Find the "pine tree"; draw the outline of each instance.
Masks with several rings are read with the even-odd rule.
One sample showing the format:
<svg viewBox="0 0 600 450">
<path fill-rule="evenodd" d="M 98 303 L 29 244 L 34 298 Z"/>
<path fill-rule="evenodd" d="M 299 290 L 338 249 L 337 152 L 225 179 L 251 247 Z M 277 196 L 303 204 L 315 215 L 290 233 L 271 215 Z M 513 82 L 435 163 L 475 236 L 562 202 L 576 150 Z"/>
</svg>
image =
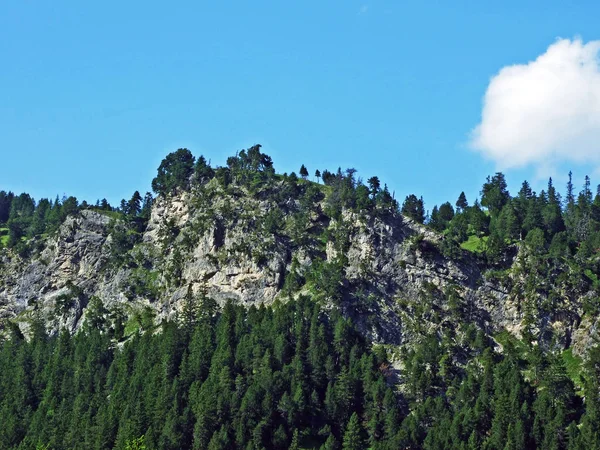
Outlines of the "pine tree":
<svg viewBox="0 0 600 450">
<path fill-rule="evenodd" d="M 457 209 L 457 213 L 460 212 L 465 212 L 468 207 L 468 202 L 465 194 L 463 190 L 459 196 L 457 200 L 455 205 Z"/>
<path fill-rule="evenodd" d="M 139 213 L 140 217 L 141 217 L 147 220 L 150 218 L 151 210 L 153 204 L 153 200 L 154 200 L 151 193 L 147 191 L 144 197 L 141 209 Z"/>
<path fill-rule="evenodd" d="M 570 171 L 568 175 L 567 191 L 565 201 L 566 199 L 566 208 L 573 207 L 575 204 L 574 188 L 572 180 L 572 172 Z"/>
<path fill-rule="evenodd" d="M 178 189 L 186 189 L 189 185 L 189 181 L 194 169 L 194 165 L 195 159 L 189 150 L 184 148 L 181 148 L 176 151 L 169 154 L 164 158 L 159 167 L 157 175 L 152 181 L 152 188 L 157 194 L 167 195 Z"/>
<path fill-rule="evenodd" d="M 491 179 L 488 175 L 486 182 L 483 186 L 481 193 L 481 205 L 487 207 L 492 217 L 497 216 L 501 212 L 503 208 L 510 200 L 510 195 L 507 189 L 507 185 L 504 174 L 498 171 Z"/>
<path fill-rule="evenodd" d="M 338 444 L 335 438 L 332 434 L 329 434 L 329 435 L 325 442 L 320 448 L 320 450 L 338 450 Z"/>
<path fill-rule="evenodd" d="M 299 435 L 297 427 L 296 429 L 294 429 L 292 440 L 289 447 L 289 450 L 298 450 L 300 449 L 299 444 Z"/>
<path fill-rule="evenodd" d="M 407 196 L 402 206 L 402 214 L 406 215 L 414 220 L 419 223 L 424 223 L 425 218 L 425 214 L 424 205 L 422 197 L 419 200 L 414 194 L 410 194 L 412 195 Z"/>
<path fill-rule="evenodd" d="M 188 336 L 191 336 L 198 322 L 199 311 L 199 307 L 197 299 L 193 292 L 192 286 L 189 282 L 186 294 L 183 301 L 183 305 L 181 315 L 181 322 L 184 329 Z"/>
<path fill-rule="evenodd" d="M 304 179 L 306 180 L 309 174 L 307 168 L 302 164 L 300 169 L 299 172 L 300 176 Z"/>
<path fill-rule="evenodd" d="M 550 177 L 548 181 L 547 196 L 548 194 L 548 202 L 552 204 L 559 204 L 560 206 L 560 196 L 556 191 L 554 187 L 552 178 Z"/>
<path fill-rule="evenodd" d="M 368 179 L 368 184 L 370 189 L 370 193 L 373 198 L 376 196 L 380 189 L 380 181 L 378 177 L 374 176 Z"/>
<path fill-rule="evenodd" d="M 127 204 L 127 209 L 126 213 L 131 216 L 137 216 L 140 214 L 141 210 L 142 198 L 139 192 L 139 191 L 136 190 Z"/>
<path fill-rule="evenodd" d="M 365 446 L 365 442 L 363 436 L 363 430 L 359 420 L 358 416 L 355 411 L 350 418 L 345 431 L 343 439 L 343 444 L 342 446 L 343 450 L 364 450 Z"/>
<path fill-rule="evenodd" d="M 8 220 L 12 201 L 15 195 L 11 192 L 0 191 L 0 224 L 5 224 Z"/>
<path fill-rule="evenodd" d="M 206 160 L 204 156 L 201 155 L 197 160 L 194 167 L 194 175 L 196 183 L 204 183 L 208 181 L 214 177 L 215 173 L 214 171 Z"/>
<path fill-rule="evenodd" d="M 438 206 L 436 205 L 435 205 L 432 210 L 428 224 L 430 227 L 437 231 L 441 232 L 443 231 L 445 227 L 445 223 L 444 222 L 441 218 L 439 212 Z"/>
</svg>

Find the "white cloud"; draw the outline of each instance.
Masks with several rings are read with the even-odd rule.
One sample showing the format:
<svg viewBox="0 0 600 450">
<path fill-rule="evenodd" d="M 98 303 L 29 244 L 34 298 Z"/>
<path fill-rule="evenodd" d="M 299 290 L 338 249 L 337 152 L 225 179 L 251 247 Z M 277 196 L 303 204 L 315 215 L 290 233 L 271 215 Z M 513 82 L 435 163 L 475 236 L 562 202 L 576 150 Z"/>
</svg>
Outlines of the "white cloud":
<svg viewBox="0 0 600 450">
<path fill-rule="evenodd" d="M 366 5 L 362 5 L 359 10 L 359 14 L 364 14 L 368 12 L 369 6 L 369 5 L 364 4 Z"/>
<path fill-rule="evenodd" d="M 484 98 L 481 123 L 472 131 L 470 146 L 497 163 L 500 169 L 514 168 L 532 165 L 545 172 L 561 162 L 588 163 L 598 167 L 600 163 L 600 41 L 591 41 L 585 44 L 580 40 L 559 39 L 533 62 L 505 67 L 491 79 Z"/>
</svg>

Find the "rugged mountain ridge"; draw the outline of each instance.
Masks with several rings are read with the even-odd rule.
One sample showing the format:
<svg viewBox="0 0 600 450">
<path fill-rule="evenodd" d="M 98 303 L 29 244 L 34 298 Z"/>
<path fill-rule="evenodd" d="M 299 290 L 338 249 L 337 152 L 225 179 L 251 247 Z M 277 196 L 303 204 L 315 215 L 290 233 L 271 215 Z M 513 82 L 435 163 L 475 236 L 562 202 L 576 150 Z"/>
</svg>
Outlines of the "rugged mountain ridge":
<svg viewBox="0 0 600 450">
<path fill-rule="evenodd" d="M 132 223 L 114 214 L 88 209 L 68 217 L 55 235 L 33 242 L 34 251 L 25 259 L 8 250 L 3 252 L 0 268 L 0 317 L 16 322 L 26 333 L 33 315 L 41 316 L 52 331 L 65 327 L 74 333 L 84 323 L 88 302 L 97 297 L 108 310 L 119 309 L 129 316 L 149 310 L 155 322 L 176 317 L 188 292 L 207 294 L 222 305 L 229 300 L 249 306 L 288 300 L 308 292 L 328 303 L 338 305 L 375 343 L 404 344 L 424 332 L 471 322 L 490 335 L 505 330 L 521 337 L 527 329 L 544 345 L 562 347 L 572 345 L 576 353 L 583 353 L 591 343 L 599 321 L 583 314 L 582 300 L 597 293 L 584 283 L 561 293 L 560 302 L 554 302 L 552 310 L 531 312 L 531 302 L 544 302 L 544 295 L 526 290 L 532 280 L 530 252 L 524 245 L 511 247 L 501 272 L 471 252 L 461 251 L 457 257 L 449 258 L 439 251 L 444 236 L 396 212 L 364 213 L 343 209 L 336 218 L 324 213 L 329 195 L 324 186 L 301 180 L 303 196 L 279 195 L 286 188 L 286 181 L 275 182 L 266 190 L 255 192 L 235 184 L 225 188 L 214 178 L 190 190 L 181 190 L 155 200 L 148 223 Z"/>
</svg>

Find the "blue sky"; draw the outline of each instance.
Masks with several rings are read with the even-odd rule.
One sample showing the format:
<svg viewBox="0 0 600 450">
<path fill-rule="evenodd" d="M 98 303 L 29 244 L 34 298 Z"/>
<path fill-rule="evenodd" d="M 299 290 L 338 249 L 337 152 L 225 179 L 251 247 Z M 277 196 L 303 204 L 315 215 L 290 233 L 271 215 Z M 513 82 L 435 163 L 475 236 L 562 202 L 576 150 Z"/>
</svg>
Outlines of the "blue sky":
<svg viewBox="0 0 600 450">
<path fill-rule="evenodd" d="M 485 140 L 491 151 L 475 151 L 469 144 L 471 131 L 481 122 L 483 100 L 491 80 L 503 67 L 533 61 L 559 38 L 581 37 L 584 43 L 600 39 L 600 4 L 594 2 L 489 2 L 304 1 L 300 2 L 142 2 L 18 1 L 0 2 L 0 189 L 29 192 L 36 198 L 67 194 L 91 201 L 104 197 L 114 203 L 138 190 L 145 193 L 164 155 L 183 146 L 219 165 L 234 152 L 260 142 L 279 172 L 297 171 L 303 162 L 310 170 L 354 167 L 364 179 L 377 174 L 401 200 L 409 193 L 423 194 L 427 209 L 448 199 L 454 202 L 462 189 L 472 201 L 487 175 L 504 166 L 493 155 L 505 148 Z M 587 157 L 591 151 L 574 160 L 559 159 L 550 169 L 537 159 L 504 170 L 513 191 L 528 177 L 539 190 L 548 171 L 560 175 L 556 185 L 562 186 L 565 174 L 572 168 L 578 186 L 588 172 L 594 184 L 600 182 L 597 159 Z M 519 152 L 520 140 L 508 151 Z"/>
</svg>

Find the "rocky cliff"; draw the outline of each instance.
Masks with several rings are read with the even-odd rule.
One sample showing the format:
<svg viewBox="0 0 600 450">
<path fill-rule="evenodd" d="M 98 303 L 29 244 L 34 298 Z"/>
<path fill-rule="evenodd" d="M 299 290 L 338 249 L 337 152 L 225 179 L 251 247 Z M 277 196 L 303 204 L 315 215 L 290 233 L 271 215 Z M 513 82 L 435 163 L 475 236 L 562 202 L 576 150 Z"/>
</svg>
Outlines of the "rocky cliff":
<svg viewBox="0 0 600 450">
<path fill-rule="evenodd" d="M 0 260 L 0 318 L 15 321 L 26 332 L 32 316 L 40 313 L 52 331 L 65 327 L 75 332 L 85 320 L 86 307 L 92 298 L 99 298 L 108 311 L 118 308 L 129 316 L 146 309 L 155 313 L 155 321 L 176 316 L 189 289 L 195 293 L 204 292 L 221 304 L 229 300 L 247 305 L 269 304 L 307 294 L 344 309 L 375 342 L 401 345 L 424 331 L 433 332 L 441 327 L 457 328 L 461 322 L 469 322 L 491 335 L 504 329 L 520 337 L 527 330 L 546 345 L 571 346 L 581 354 L 598 327 L 598 320 L 583 313 L 583 299 L 596 295 L 586 284 L 564 288 L 555 286 L 542 292 L 536 287 L 527 250 L 515 248 L 503 267 L 490 267 L 475 254 L 465 251 L 450 259 L 439 250 L 443 236 L 396 213 L 366 214 L 344 210 L 336 219 L 324 213 L 325 195 L 316 196 L 308 205 L 297 199 L 252 192 L 240 187 L 222 188 L 215 179 L 195 189 L 155 201 L 148 222 L 129 221 L 117 214 L 85 209 L 65 220 L 56 234 L 32 243 L 33 252 L 25 259 L 5 249 Z M 548 298 L 548 290 L 559 292 L 549 307 L 539 308 Z"/>
</svg>

